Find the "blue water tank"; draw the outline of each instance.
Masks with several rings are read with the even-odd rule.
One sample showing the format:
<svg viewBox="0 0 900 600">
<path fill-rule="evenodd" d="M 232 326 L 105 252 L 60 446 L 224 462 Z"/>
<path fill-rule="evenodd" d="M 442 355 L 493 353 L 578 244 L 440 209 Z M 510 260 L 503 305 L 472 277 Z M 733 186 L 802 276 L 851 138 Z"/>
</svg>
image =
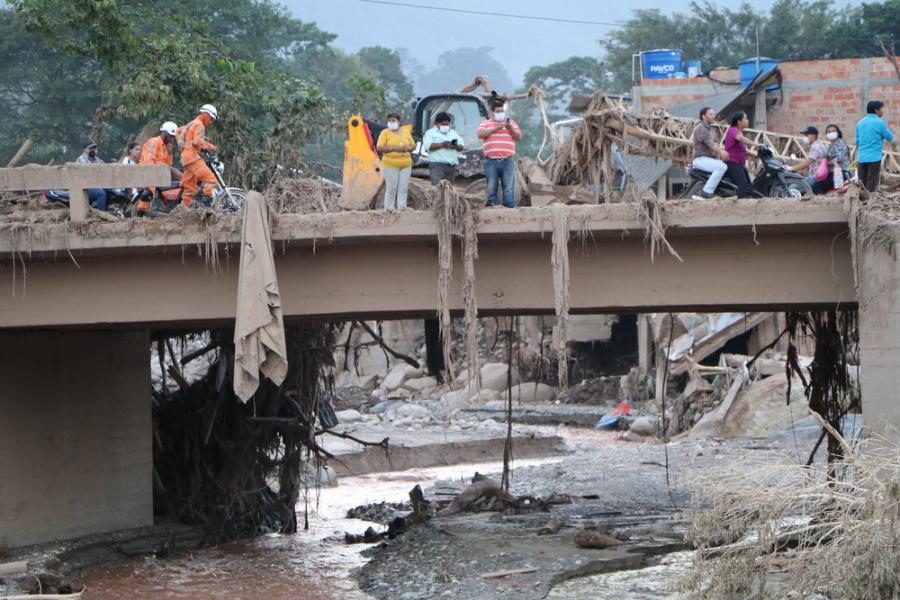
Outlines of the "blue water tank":
<svg viewBox="0 0 900 600">
<path fill-rule="evenodd" d="M 642 68 L 644 79 L 663 79 L 674 77 L 676 72 L 681 71 L 682 51 L 670 49 L 659 49 L 655 50 L 641 52 Z"/>
<path fill-rule="evenodd" d="M 701 61 L 697 60 L 684 60 L 684 71 L 687 75 L 688 78 L 694 78 L 699 76 L 702 72 Z"/>
<path fill-rule="evenodd" d="M 753 58 L 747 59 L 739 63 L 739 75 L 742 85 L 746 87 L 760 72 L 764 73 L 770 71 L 780 65 L 779 61 L 771 58 L 761 57 L 758 60 L 759 66 L 757 69 L 757 59 Z M 774 85 L 767 88 L 767 91 L 778 90 L 778 85 Z"/>
</svg>

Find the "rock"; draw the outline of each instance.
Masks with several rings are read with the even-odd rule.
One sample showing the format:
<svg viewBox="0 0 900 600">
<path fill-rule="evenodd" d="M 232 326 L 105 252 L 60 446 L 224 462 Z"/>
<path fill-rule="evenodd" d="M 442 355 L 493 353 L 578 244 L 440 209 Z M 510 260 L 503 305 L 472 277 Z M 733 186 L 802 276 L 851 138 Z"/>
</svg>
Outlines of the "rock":
<svg viewBox="0 0 900 600">
<path fill-rule="evenodd" d="M 468 405 L 477 405 L 482 406 L 498 401 L 501 394 L 498 392 L 491 389 L 482 389 L 478 394 L 470 396 L 468 400 Z M 505 402 L 503 406 L 505 407 Z"/>
<path fill-rule="evenodd" d="M 785 399 L 787 388 L 787 377 L 783 374 L 777 374 L 755 382 L 740 392 L 728 412 L 723 424 L 723 434 L 727 436 L 763 436 L 789 428 L 792 423 L 800 420 L 809 414 L 806 398 L 803 393 L 803 386 L 799 378 L 795 378 L 792 383 L 791 407 L 786 406 Z"/>
<path fill-rule="evenodd" d="M 417 374 L 421 374 L 421 370 L 416 368 L 409 364 L 405 363 L 400 363 L 393 367 L 383 381 L 382 386 L 385 390 L 391 391 L 398 388 L 408 379 Z"/>
<path fill-rule="evenodd" d="M 557 391 L 556 388 L 543 383 L 531 382 L 527 382 L 512 386 L 512 396 L 513 402 L 532 403 L 536 403 L 549 402 L 555 399 Z"/>
<path fill-rule="evenodd" d="M 382 414 L 391 408 L 395 408 L 401 404 L 402 404 L 402 401 L 394 400 L 387 400 L 378 403 L 372 406 L 369 410 L 369 414 Z"/>
<path fill-rule="evenodd" d="M 650 441 L 654 439 L 653 437 L 641 435 L 632 431 L 628 431 L 621 435 L 622 440 L 630 442 L 635 442 L 640 443 Z"/>
<path fill-rule="evenodd" d="M 353 423 L 358 422 L 362 420 L 362 415 L 359 411 L 352 409 L 347 409 L 335 413 L 339 423 Z"/>
<path fill-rule="evenodd" d="M 579 548 L 596 549 L 601 549 L 621 545 L 623 542 L 612 536 L 602 532 L 594 530 L 579 529 L 575 535 L 575 543 Z"/>
<path fill-rule="evenodd" d="M 451 415 L 455 412 L 468 405 L 470 394 L 467 387 L 459 390 L 451 391 L 446 393 L 441 396 L 441 403 L 445 406 L 447 413 Z"/>
<path fill-rule="evenodd" d="M 648 416 L 640 416 L 632 424 L 629 431 L 642 436 L 648 436 L 655 435 L 657 424 L 656 419 Z"/>
<path fill-rule="evenodd" d="M 401 417 L 406 417 L 416 419 L 422 419 L 430 417 L 431 413 L 427 407 L 409 403 L 405 403 L 397 408 L 397 415 Z"/>
<path fill-rule="evenodd" d="M 481 388 L 494 390 L 499 392 L 507 389 L 508 371 L 508 365 L 505 363 L 487 363 L 481 369 Z M 512 385 L 519 384 L 519 378 L 518 371 L 514 369 L 512 372 Z"/>
<path fill-rule="evenodd" d="M 426 377 L 412 378 L 404 382 L 403 386 L 412 390 L 419 391 L 437 387 L 438 383 L 435 377 L 427 376 Z"/>
</svg>

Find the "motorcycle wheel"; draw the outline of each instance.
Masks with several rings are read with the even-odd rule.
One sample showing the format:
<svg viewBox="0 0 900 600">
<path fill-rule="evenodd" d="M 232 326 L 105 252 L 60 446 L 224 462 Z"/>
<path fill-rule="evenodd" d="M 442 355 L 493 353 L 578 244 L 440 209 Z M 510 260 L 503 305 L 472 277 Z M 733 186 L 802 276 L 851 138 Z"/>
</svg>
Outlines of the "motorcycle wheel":
<svg viewBox="0 0 900 600">
<path fill-rule="evenodd" d="M 774 198 L 791 198 L 798 199 L 812 194 L 812 190 L 808 184 L 804 181 L 796 181 L 785 184 L 780 183 L 775 183 L 770 190 L 770 196 Z"/>
<path fill-rule="evenodd" d="M 691 199 L 695 195 L 699 195 L 705 185 L 704 181 L 695 180 L 691 184 L 687 189 L 681 196 L 682 199 Z"/>
<path fill-rule="evenodd" d="M 227 213 L 238 212 L 242 211 L 246 200 L 246 193 L 243 189 L 228 187 L 228 194 L 222 194 L 221 198 L 222 202 L 222 212 Z"/>
</svg>

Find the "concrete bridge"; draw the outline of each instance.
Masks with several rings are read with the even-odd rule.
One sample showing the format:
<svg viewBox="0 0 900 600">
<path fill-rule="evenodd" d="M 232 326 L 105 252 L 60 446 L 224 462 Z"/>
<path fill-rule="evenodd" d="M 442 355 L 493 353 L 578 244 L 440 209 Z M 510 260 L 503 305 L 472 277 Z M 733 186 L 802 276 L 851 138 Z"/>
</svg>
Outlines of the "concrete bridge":
<svg viewBox="0 0 900 600">
<path fill-rule="evenodd" d="M 231 323 L 235 314 L 240 221 L 228 216 L 212 224 L 186 219 L 45 225 L 38 230 L 0 231 L 0 484 L 0 545 L 17 545 L 104 530 L 141 525 L 152 522 L 152 457 L 148 370 L 150 332 L 155 329 L 200 328 Z M 684 261 L 663 253 L 651 262 L 634 209 L 626 204 L 570 207 L 570 301 L 572 312 L 740 311 L 860 307 L 863 403 L 866 423 L 879 431 L 900 421 L 895 394 L 900 387 L 900 308 L 897 265 L 891 252 L 869 247 L 852 254 L 847 217 L 841 199 L 818 198 L 809 201 L 755 200 L 672 203 L 666 206 L 667 237 Z M 286 320 L 432 317 L 437 306 L 437 225 L 429 212 L 280 215 L 274 225 L 276 261 Z M 477 299 L 480 315 L 553 313 L 554 301 L 551 254 L 552 208 L 483 209 L 478 222 Z M 462 273 L 454 274 L 453 309 L 462 314 Z M 12 263 L 18 263 L 13 284 Z"/>
</svg>

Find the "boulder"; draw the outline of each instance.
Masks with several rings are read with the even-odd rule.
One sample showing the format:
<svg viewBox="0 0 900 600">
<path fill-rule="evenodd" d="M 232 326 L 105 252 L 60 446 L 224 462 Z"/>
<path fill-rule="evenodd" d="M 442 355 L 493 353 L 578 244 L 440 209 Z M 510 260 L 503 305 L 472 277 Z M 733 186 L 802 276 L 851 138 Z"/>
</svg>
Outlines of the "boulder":
<svg viewBox="0 0 900 600">
<path fill-rule="evenodd" d="M 385 390 L 391 391 L 398 388 L 408 379 L 418 374 L 421 374 L 421 370 L 416 368 L 409 364 L 405 363 L 400 363 L 393 367 L 383 381 L 382 386 Z"/>
<path fill-rule="evenodd" d="M 397 408 L 397 415 L 404 418 L 423 419 L 430 417 L 431 413 L 428 408 L 415 404 L 405 403 Z"/>
<path fill-rule="evenodd" d="M 445 407 L 448 415 L 451 415 L 462 408 L 468 405 L 470 394 L 468 388 L 466 387 L 461 389 L 448 392 L 441 396 L 441 402 Z"/>
<path fill-rule="evenodd" d="M 432 388 L 437 387 L 438 383 L 435 377 L 427 376 L 425 377 L 411 378 L 405 381 L 403 385 L 405 387 L 416 391 L 420 391 Z"/>
<path fill-rule="evenodd" d="M 471 395 L 468 399 L 469 405 L 485 406 L 500 399 L 501 395 L 499 392 L 489 389 L 481 389 L 478 394 Z"/>
<path fill-rule="evenodd" d="M 796 377 L 792 383 L 791 406 L 786 406 L 787 377 L 783 374 L 777 374 L 755 382 L 740 392 L 725 417 L 722 429 L 724 435 L 736 437 L 747 436 L 763 436 L 789 428 L 793 422 L 799 421 L 809 414 L 808 406 L 803 390 L 803 383 Z"/>
<path fill-rule="evenodd" d="M 657 424 L 657 422 L 655 418 L 648 416 L 640 416 L 632 424 L 629 431 L 636 434 L 644 436 L 650 436 L 655 435 Z"/>
<path fill-rule="evenodd" d="M 362 420 L 362 415 L 359 411 L 352 409 L 347 409 L 335 413 L 339 423 L 353 423 L 358 422 Z"/>
<path fill-rule="evenodd" d="M 622 433 L 621 439 L 625 441 L 631 442 L 635 442 L 639 443 L 651 441 L 655 438 L 648 436 L 642 435 L 629 430 L 623 434 Z"/>
<path fill-rule="evenodd" d="M 481 388 L 494 390 L 499 392 L 507 389 L 508 371 L 508 365 L 505 363 L 487 363 L 481 369 Z M 512 384 L 515 385 L 519 383 L 519 378 L 518 371 L 514 369 L 512 372 Z"/>
<path fill-rule="evenodd" d="M 538 403 L 549 402 L 555 399 L 557 391 L 556 388 L 543 383 L 531 382 L 518 384 L 513 386 L 511 390 L 512 394 L 512 398 L 514 402 L 529 403 Z"/>
</svg>

